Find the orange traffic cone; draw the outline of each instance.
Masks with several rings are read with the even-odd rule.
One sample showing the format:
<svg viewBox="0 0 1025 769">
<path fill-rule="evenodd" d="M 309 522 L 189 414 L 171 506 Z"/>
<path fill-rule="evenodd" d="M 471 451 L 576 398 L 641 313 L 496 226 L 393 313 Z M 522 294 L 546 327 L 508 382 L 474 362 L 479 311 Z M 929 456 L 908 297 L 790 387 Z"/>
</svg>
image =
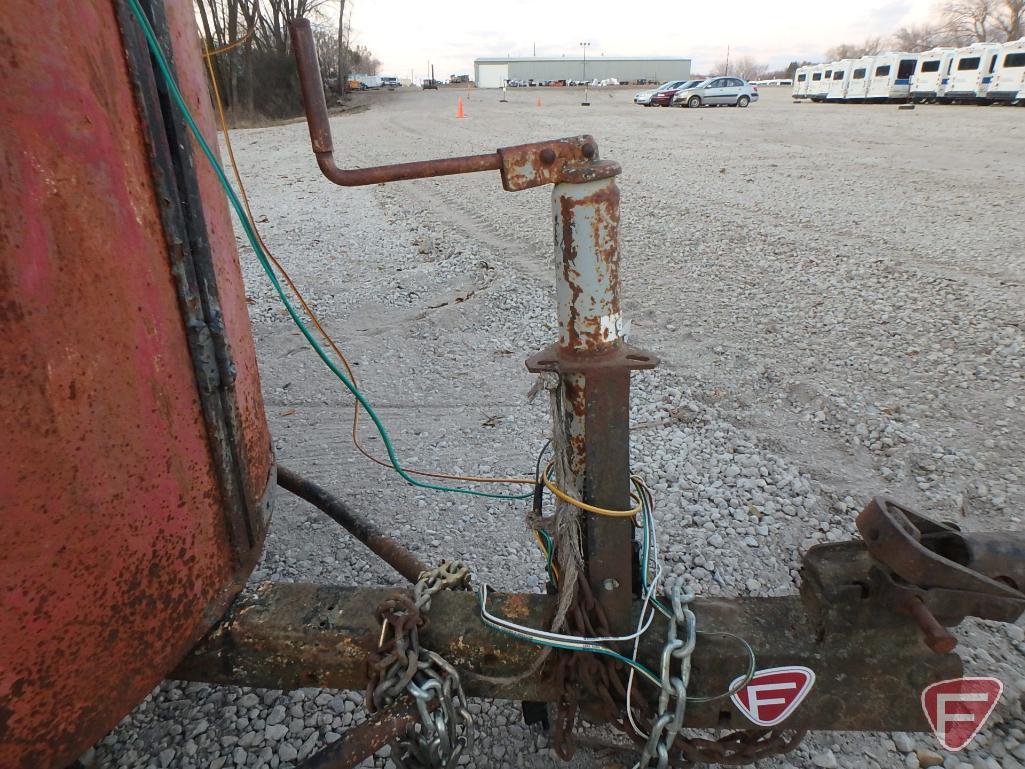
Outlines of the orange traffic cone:
<svg viewBox="0 0 1025 769">
<path fill-rule="evenodd" d="M 460 95 L 457 102 L 457 111 L 456 118 L 459 119 L 465 118 L 464 107 L 462 99 Z"/>
<path fill-rule="evenodd" d="M 536 103 L 536 107 L 541 108 L 542 106 L 542 101 L 540 97 L 538 95 Z"/>
</svg>

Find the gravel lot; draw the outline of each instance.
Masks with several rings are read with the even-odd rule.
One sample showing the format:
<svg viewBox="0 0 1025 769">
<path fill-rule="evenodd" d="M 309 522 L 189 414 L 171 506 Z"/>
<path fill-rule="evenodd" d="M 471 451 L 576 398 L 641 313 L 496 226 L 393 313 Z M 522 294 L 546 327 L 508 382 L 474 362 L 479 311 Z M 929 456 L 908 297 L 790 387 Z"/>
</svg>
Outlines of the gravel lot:
<svg viewBox="0 0 1025 769">
<path fill-rule="evenodd" d="M 497 92 L 463 92 L 468 120 L 454 120 L 456 91 L 376 94 L 368 111 L 333 119 L 340 163 L 364 165 L 472 153 L 544 138 L 592 133 L 605 157 L 621 162 L 625 310 L 635 343 L 662 355 L 661 369 L 634 378 L 632 462 L 656 489 L 667 566 L 690 577 L 702 595 L 793 593 L 801 551 L 814 543 L 851 538 L 854 516 L 870 495 L 885 491 L 924 512 L 982 529 L 1020 527 L 1025 491 L 1022 437 L 1025 432 L 1025 109 L 792 104 L 787 93 L 767 88 L 751 109 L 648 110 L 631 104 L 632 90 L 593 91 L 591 109 L 578 107 L 580 93 L 558 89 L 514 90 L 503 105 Z M 547 433 L 547 404 L 525 399 L 533 380 L 521 361 L 555 337 L 548 189 L 505 194 L 496 173 L 346 190 L 330 185 L 315 169 L 304 122 L 232 134 L 264 236 L 351 356 L 365 391 L 384 417 L 405 463 L 485 474 L 527 471 Z M 348 441 L 351 401 L 292 328 L 247 247 L 242 252 L 267 406 L 279 459 L 346 497 L 427 560 L 460 556 L 486 581 L 503 589 L 538 591 L 543 564 L 523 525 L 521 505 L 416 490 L 359 456 Z M 289 767 L 363 717 L 359 695 L 311 690 L 288 693 L 167 682 L 84 758 L 95 767 Z M 971 621 L 957 630 L 969 671 L 1002 676 L 1007 688 L 989 726 L 966 753 L 946 757 L 929 735 L 814 734 L 791 756 L 760 763 L 764 767 L 943 767 L 1013 769 L 1025 766 L 1025 630 Z M 400 579 L 314 509 L 281 495 L 257 579 L 396 585 Z M 477 767 L 557 767 L 545 738 L 521 725 L 515 704 L 478 701 L 478 739 L 468 762 Z M 580 751 L 572 766 L 629 767 L 628 758 Z M 379 451 L 382 443 L 365 427 L 365 443 Z"/>
</svg>

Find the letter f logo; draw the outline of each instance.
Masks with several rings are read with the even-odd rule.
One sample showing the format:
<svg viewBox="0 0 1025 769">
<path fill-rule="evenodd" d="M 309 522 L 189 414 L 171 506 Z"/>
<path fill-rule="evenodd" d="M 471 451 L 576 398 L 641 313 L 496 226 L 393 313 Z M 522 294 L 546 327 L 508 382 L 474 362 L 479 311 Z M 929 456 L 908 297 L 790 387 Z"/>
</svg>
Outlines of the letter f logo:
<svg viewBox="0 0 1025 769">
<path fill-rule="evenodd" d="M 944 749 L 954 752 L 964 749 L 981 729 L 992 712 L 1002 692 L 1003 686 L 1001 680 L 991 677 L 966 677 L 941 681 L 931 684 L 922 692 L 921 699 L 923 709 L 938 740 Z"/>
</svg>

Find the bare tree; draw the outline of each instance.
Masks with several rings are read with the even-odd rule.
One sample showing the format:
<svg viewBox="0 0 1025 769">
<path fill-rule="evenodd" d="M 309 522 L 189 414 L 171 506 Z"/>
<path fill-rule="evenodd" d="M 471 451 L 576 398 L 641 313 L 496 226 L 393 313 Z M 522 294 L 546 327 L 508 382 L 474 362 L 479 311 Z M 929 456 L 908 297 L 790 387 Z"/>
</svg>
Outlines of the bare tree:
<svg viewBox="0 0 1025 769">
<path fill-rule="evenodd" d="M 348 73 L 346 63 L 346 54 L 347 50 L 345 28 L 345 14 L 346 0 L 340 0 L 340 4 L 338 20 L 337 43 L 337 55 L 338 91 L 339 95 L 344 96 L 348 91 Z"/>
<path fill-rule="evenodd" d="M 997 0 L 949 0 L 940 6 L 940 15 L 954 40 L 959 43 L 985 42 L 991 40 L 998 27 L 996 20 L 997 8 Z"/>
<path fill-rule="evenodd" d="M 942 27 L 926 23 L 918 25 L 909 25 L 898 29 L 893 38 L 894 48 L 899 51 L 914 52 L 922 52 L 943 45 L 947 40 L 948 35 Z"/>
<path fill-rule="evenodd" d="M 767 65 L 757 62 L 750 57 L 744 56 L 729 60 L 728 65 L 726 60 L 722 60 L 716 64 L 711 75 L 734 75 L 742 78 L 746 80 L 755 80 L 762 79 L 768 69 Z"/>
<path fill-rule="evenodd" d="M 838 60 L 856 58 L 878 54 L 885 49 L 884 40 L 881 36 L 873 36 L 866 39 L 860 44 L 843 43 L 832 48 L 827 51 L 827 58 L 834 60 Z"/>
<path fill-rule="evenodd" d="M 1019 39 L 1025 35 L 1025 0 L 1003 0 L 998 5 L 996 16 L 996 25 L 1000 30 L 1004 39 L 1011 41 Z"/>
<path fill-rule="evenodd" d="M 275 117 L 293 113 L 300 108 L 290 48 L 288 25 L 294 19 L 306 17 L 313 21 L 315 43 L 326 77 L 344 84 L 345 75 L 339 68 L 347 68 L 350 55 L 348 33 L 352 2 L 343 0 L 338 28 L 342 33 L 341 40 L 333 28 L 334 16 L 328 19 L 323 12 L 329 0 L 194 0 L 203 38 L 209 51 L 220 51 L 211 59 L 219 90 L 233 122 L 259 113 Z M 364 47 L 360 56 L 368 61 L 374 58 Z"/>
</svg>

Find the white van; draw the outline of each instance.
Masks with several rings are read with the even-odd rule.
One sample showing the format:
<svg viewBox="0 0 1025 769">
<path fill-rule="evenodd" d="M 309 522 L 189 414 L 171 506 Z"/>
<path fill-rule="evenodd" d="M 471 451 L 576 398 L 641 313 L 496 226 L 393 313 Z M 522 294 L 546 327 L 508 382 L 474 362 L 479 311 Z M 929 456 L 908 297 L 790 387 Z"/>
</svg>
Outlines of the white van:
<svg viewBox="0 0 1025 769">
<path fill-rule="evenodd" d="M 943 96 L 948 85 L 956 49 L 947 47 L 933 48 L 918 55 L 918 63 L 913 76 L 910 89 L 910 96 L 913 101 L 920 103 L 937 100 Z"/>
<path fill-rule="evenodd" d="M 1025 90 L 1025 37 L 1019 40 L 1005 43 L 1000 51 L 997 64 L 986 94 L 986 99 L 1001 102 L 1011 102 L 1023 98 L 1018 94 Z"/>
<path fill-rule="evenodd" d="M 796 100 L 802 100 L 808 98 L 809 82 L 812 66 L 802 66 L 796 70 L 793 84 L 792 97 Z"/>
<path fill-rule="evenodd" d="M 852 102 L 864 102 L 867 97 L 871 74 L 874 64 L 874 57 L 866 56 L 853 61 L 845 101 Z"/>
<path fill-rule="evenodd" d="M 836 62 L 831 66 L 832 74 L 826 98 L 827 101 L 841 101 L 846 99 L 852 71 L 855 59 L 846 59 L 839 62 Z"/>
<path fill-rule="evenodd" d="M 907 101 L 911 88 L 911 79 L 918 63 L 918 54 L 910 53 L 887 53 L 876 56 L 870 78 L 866 100 L 879 102 L 888 101 Z"/>
<path fill-rule="evenodd" d="M 949 81 L 942 99 L 946 101 L 959 101 L 976 102 L 984 100 L 994 73 L 1002 45 L 998 43 L 978 43 L 958 49 L 955 55 Z"/>
</svg>

